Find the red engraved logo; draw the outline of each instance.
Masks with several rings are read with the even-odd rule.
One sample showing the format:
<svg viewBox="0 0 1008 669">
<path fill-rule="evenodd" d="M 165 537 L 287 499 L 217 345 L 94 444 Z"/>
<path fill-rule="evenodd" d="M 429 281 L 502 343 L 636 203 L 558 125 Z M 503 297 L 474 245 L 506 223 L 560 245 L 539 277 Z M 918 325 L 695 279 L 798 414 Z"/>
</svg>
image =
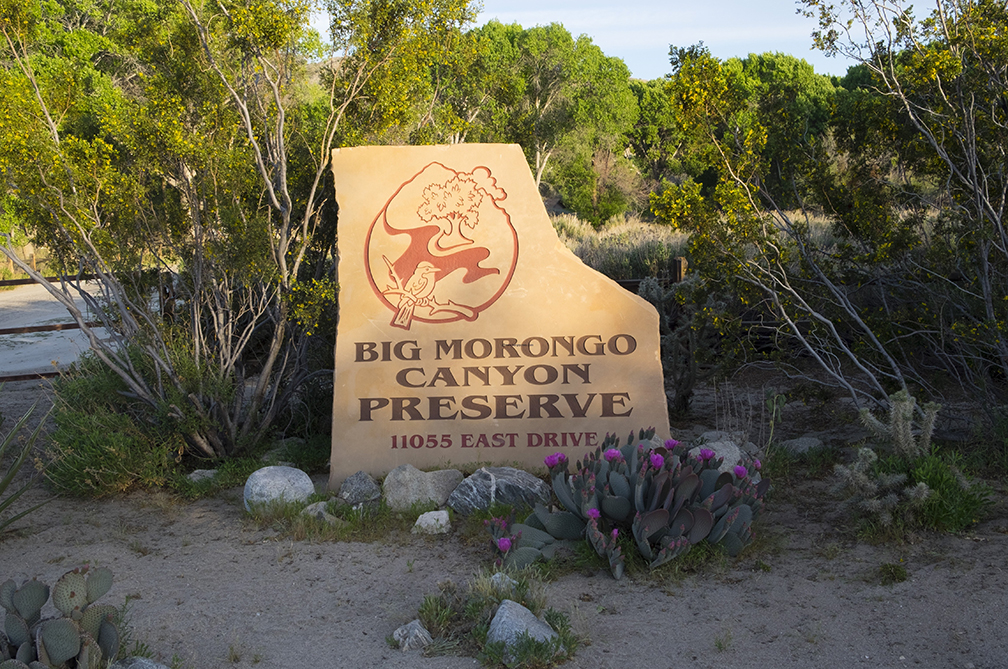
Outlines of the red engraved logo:
<svg viewBox="0 0 1008 669">
<path fill-rule="evenodd" d="M 372 223 L 365 244 L 365 264 L 371 285 L 379 299 L 393 312 L 391 325 L 409 330 L 414 322 L 444 323 L 462 320 L 473 321 L 502 295 L 510 281 L 517 263 L 518 238 L 508 213 L 501 204 L 507 196 L 487 167 L 479 166 L 468 172 L 457 171 L 434 161 L 399 187 Z"/>
</svg>

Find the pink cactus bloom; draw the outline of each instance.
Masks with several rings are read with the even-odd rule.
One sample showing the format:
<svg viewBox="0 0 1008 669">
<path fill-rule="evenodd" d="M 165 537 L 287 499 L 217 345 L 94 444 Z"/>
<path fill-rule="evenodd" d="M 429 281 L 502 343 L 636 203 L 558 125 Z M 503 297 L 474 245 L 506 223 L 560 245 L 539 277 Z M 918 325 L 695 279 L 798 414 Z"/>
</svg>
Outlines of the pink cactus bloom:
<svg viewBox="0 0 1008 669">
<path fill-rule="evenodd" d="M 707 462 L 711 460 L 715 457 L 714 451 L 710 449 L 702 448 L 699 453 L 699 456 L 702 461 Z"/>
<path fill-rule="evenodd" d="M 505 553 L 509 551 L 512 545 L 511 540 L 507 537 L 502 537 L 497 540 L 497 547 L 501 552 Z"/>
<path fill-rule="evenodd" d="M 599 519 L 601 514 L 599 510 L 595 508 L 589 508 L 587 512 L 588 517 L 592 519 Z"/>
<path fill-rule="evenodd" d="M 761 466 L 761 462 L 759 459 L 755 459 L 753 465 L 756 470 L 760 470 L 762 465 Z"/>
<path fill-rule="evenodd" d="M 544 462 L 547 467 L 551 469 L 555 467 L 562 462 L 566 460 L 565 456 L 561 453 L 558 452 L 550 455 L 545 458 Z"/>
<path fill-rule="evenodd" d="M 744 478 L 748 476 L 748 471 L 745 466 L 740 465 L 734 466 L 734 471 L 735 475 L 739 478 Z"/>
<path fill-rule="evenodd" d="M 664 441 L 664 447 L 671 450 L 680 445 L 680 441 L 671 438 Z"/>
<path fill-rule="evenodd" d="M 652 467 L 656 469 L 660 469 L 664 464 L 664 458 L 660 455 L 656 453 L 652 453 L 649 458 Z"/>
<path fill-rule="evenodd" d="M 619 528 L 614 528 L 612 531 L 611 535 L 613 540 L 615 541 L 617 539 L 619 530 L 617 529 Z"/>
<path fill-rule="evenodd" d="M 605 451 L 603 455 L 604 459 L 609 462 L 613 462 L 614 460 L 621 459 L 621 454 L 619 450 L 614 448 L 612 448 Z"/>
</svg>

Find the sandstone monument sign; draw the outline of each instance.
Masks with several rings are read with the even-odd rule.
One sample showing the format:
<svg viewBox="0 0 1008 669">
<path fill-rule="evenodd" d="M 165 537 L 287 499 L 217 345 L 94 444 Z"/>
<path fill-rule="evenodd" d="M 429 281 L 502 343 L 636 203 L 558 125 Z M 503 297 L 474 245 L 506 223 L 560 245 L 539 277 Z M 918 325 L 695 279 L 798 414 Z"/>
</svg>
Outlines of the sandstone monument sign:
<svg viewBox="0 0 1008 669">
<path fill-rule="evenodd" d="M 359 469 L 379 476 L 406 462 L 419 467 L 466 462 L 542 464 L 544 456 L 558 450 L 575 459 L 599 445 L 609 431 L 624 437 L 642 427 L 656 427 L 660 436 L 669 435 L 659 351 L 657 314 L 649 304 L 583 264 L 559 240 L 549 220 L 520 146 L 463 144 L 451 146 L 346 148 L 333 151 L 332 162 L 338 205 L 340 311 L 336 349 L 331 488 Z"/>
</svg>

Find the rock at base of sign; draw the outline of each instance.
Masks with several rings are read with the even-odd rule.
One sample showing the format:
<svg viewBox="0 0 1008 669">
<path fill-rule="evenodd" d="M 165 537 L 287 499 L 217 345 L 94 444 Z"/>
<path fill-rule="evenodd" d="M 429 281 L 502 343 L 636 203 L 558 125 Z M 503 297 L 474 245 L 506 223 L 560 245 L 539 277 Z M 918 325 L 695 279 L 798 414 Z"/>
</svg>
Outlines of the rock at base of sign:
<svg viewBox="0 0 1008 669">
<path fill-rule="evenodd" d="M 462 479 L 461 471 L 452 469 L 424 472 L 409 464 L 404 464 L 389 472 L 382 485 L 382 493 L 389 508 L 397 511 L 408 510 L 415 504 L 425 504 L 432 503 L 442 507 Z"/>
<path fill-rule="evenodd" d="M 296 468 L 285 466 L 267 466 L 252 473 L 247 480 L 244 489 L 244 505 L 246 510 L 250 512 L 252 504 L 262 504 L 277 501 L 298 502 L 307 500 L 316 490 L 310 477 L 303 471 Z"/>
<path fill-rule="evenodd" d="M 353 507 L 362 504 L 378 506 L 381 496 L 381 489 L 372 477 L 366 471 L 360 470 L 343 481 L 337 496 L 341 501 Z"/>
<path fill-rule="evenodd" d="M 450 531 L 450 524 L 448 510 L 437 510 L 424 513 L 419 516 L 412 530 L 413 534 L 443 534 Z"/>
<path fill-rule="evenodd" d="M 512 467 L 484 467 L 465 479 L 457 486 L 448 499 L 448 506 L 462 515 L 469 515 L 474 512 L 488 509 L 495 503 L 533 507 L 538 503 L 550 504 L 551 488 L 541 480 L 529 473 Z"/>
</svg>

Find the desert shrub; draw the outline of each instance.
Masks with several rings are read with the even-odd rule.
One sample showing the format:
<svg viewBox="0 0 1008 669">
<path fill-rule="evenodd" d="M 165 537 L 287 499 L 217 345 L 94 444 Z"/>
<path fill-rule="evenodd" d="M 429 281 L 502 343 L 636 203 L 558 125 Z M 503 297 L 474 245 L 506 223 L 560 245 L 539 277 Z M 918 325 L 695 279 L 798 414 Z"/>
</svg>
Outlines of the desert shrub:
<svg viewBox="0 0 1008 669">
<path fill-rule="evenodd" d="M 552 218 L 554 227 L 564 244 L 587 265 L 613 279 L 671 278 L 675 276 L 675 259 L 684 255 L 688 237 L 683 233 L 673 231 L 669 227 L 646 223 L 636 218 L 615 218 L 598 229 L 572 215 L 566 214 Z"/>
<path fill-rule="evenodd" d="M 944 455 L 932 452 L 920 459 L 915 465 L 911 473 L 912 480 L 929 488 L 931 492 L 919 512 L 920 521 L 926 527 L 942 531 L 955 532 L 962 531 L 977 523 L 991 505 L 992 489 L 985 484 L 970 481 L 960 469 L 960 458 L 954 454 Z"/>
<path fill-rule="evenodd" d="M 73 368 L 53 383 L 55 399 L 53 414 L 55 428 L 50 436 L 46 477 L 58 491 L 74 495 L 100 496 L 125 491 L 135 487 L 163 485 L 169 478 L 177 458 L 182 453 L 185 442 L 175 423 L 166 415 L 155 415 L 147 405 L 132 401 L 122 380 L 91 355 L 85 354 Z"/>
</svg>

